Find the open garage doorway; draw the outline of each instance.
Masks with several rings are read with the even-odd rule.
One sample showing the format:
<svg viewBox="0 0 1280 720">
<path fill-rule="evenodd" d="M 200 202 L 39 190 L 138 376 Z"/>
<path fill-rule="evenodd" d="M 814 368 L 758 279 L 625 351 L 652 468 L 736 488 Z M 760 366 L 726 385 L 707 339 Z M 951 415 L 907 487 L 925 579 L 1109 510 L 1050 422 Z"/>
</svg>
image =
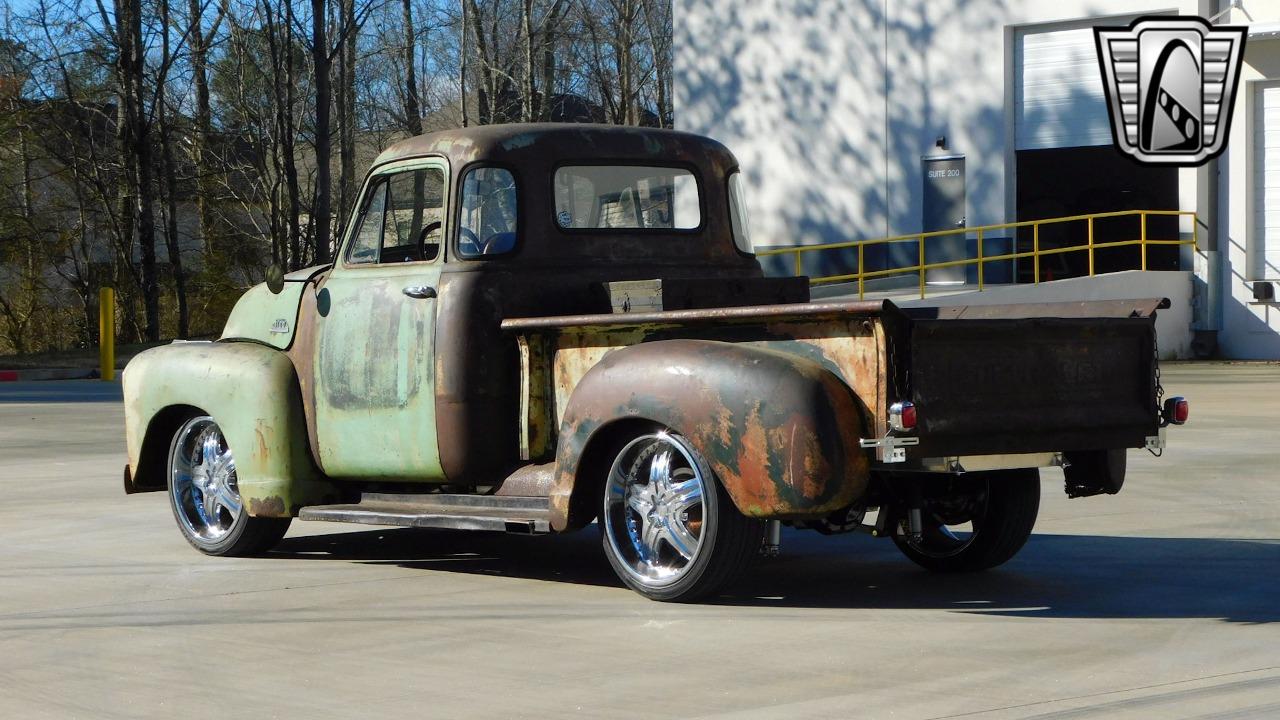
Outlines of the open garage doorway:
<svg viewBox="0 0 1280 720">
<path fill-rule="evenodd" d="M 1016 154 L 1016 212 L 1018 221 L 1127 210 L 1178 210 L 1178 169 L 1141 166 L 1108 144 L 1097 146 L 1020 150 Z M 1072 252 L 1042 257 L 1039 277 L 1041 281 L 1088 275 L 1088 252 Z M 1088 244 L 1088 223 L 1080 221 L 1042 226 L 1040 232 L 1040 250 Z M 1140 239 L 1141 233 L 1140 219 L 1136 216 L 1094 220 L 1094 244 Z M 1141 250 L 1136 246 L 1095 250 L 1095 273 L 1141 269 Z M 1149 270 L 1179 270 L 1179 246 L 1149 246 L 1146 265 Z M 1178 217 L 1148 217 L 1147 238 L 1178 240 Z M 1018 234 L 1019 252 L 1029 252 L 1033 246 L 1032 229 L 1023 227 Z M 1021 260 L 1018 269 L 1018 282 L 1033 282 L 1033 262 Z"/>
</svg>

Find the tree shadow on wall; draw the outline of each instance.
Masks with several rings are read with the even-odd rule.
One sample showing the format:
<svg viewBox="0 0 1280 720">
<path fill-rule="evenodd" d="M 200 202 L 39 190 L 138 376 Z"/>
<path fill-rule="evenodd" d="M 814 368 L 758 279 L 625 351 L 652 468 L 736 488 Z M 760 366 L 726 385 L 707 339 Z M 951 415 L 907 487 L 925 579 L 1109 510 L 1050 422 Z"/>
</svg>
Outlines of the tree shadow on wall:
<svg viewBox="0 0 1280 720">
<path fill-rule="evenodd" d="M 949 137 L 949 149 L 968 156 L 966 186 L 968 215 L 991 222 L 1006 221 L 1004 185 L 1007 146 L 1005 95 L 980 89 L 1003 86 L 1007 63 L 1002 28 L 1015 17 L 1007 1 L 973 3 L 962 0 L 906 0 L 902 1 L 772 0 L 727 6 L 707 0 L 684 0 L 676 29 L 676 106 L 679 127 L 721 138 L 740 159 L 750 190 L 753 232 L 759 246 L 784 246 L 869 239 L 921 230 L 923 184 L 921 156 L 934 153 L 936 137 Z M 811 276 L 851 273 L 858 267 L 856 250 L 838 249 L 804 254 L 801 271 Z M 915 241 L 866 250 L 864 270 L 914 265 L 919 258 Z M 760 258 L 768 274 L 794 274 L 794 255 Z M 1064 95 L 1054 108 L 1078 106 L 1097 99 L 1063 83 Z M 1031 107 L 1024 123 L 1033 128 L 1053 122 L 1057 115 L 1051 107 Z M 1087 115 L 1085 132 L 1109 134 L 1105 114 Z"/>
</svg>

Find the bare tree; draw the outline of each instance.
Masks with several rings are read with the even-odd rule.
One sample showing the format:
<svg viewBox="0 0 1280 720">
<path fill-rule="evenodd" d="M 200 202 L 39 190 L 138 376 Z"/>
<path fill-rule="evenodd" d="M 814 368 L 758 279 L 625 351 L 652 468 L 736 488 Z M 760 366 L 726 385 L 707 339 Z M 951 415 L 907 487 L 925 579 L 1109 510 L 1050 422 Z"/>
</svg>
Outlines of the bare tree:
<svg viewBox="0 0 1280 720">
<path fill-rule="evenodd" d="M 312 207 L 310 229 L 313 239 L 313 256 L 316 263 L 328 263 L 330 255 L 331 189 L 331 148 L 330 109 L 332 101 L 330 76 L 332 57 L 328 41 L 328 0 L 311 0 L 312 32 L 310 42 L 315 82 L 315 116 L 314 120 L 316 181 L 314 201 Z"/>
<path fill-rule="evenodd" d="M 214 185 L 209 182 L 212 170 L 207 161 L 206 152 L 212 130 L 212 111 L 209 84 L 208 69 L 210 48 L 217 34 L 228 9 L 226 0 L 222 0 L 210 28 L 204 29 L 204 14 L 205 6 L 202 0 L 188 0 L 188 24 L 187 32 L 190 49 L 190 67 L 195 100 L 193 129 L 190 135 L 190 154 L 195 170 L 196 204 L 199 217 L 201 237 L 205 250 L 209 250 L 213 223 L 209 207 L 209 196 Z"/>
<path fill-rule="evenodd" d="M 403 60 L 405 67 L 405 92 L 404 96 L 405 130 L 411 135 L 418 135 L 422 133 L 422 114 L 416 70 L 417 56 L 416 31 L 413 19 L 412 0 L 401 0 L 404 38 Z"/>
<path fill-rule="evenodd" d="M 342 40 L 338 66 L 338 91 L 336 97 L 336 108 L 338 120 L 340 169 L 339 174 L 339 218 L 346 218 L 349 214 L 354 201 L 355 181 L 356 98 L 355 85 L 356 62 L 358 45 L 356 33 L 350 33 Z M 340 0 L 342 26 L 354 27 L 356 20 L 354 0 Z"/>
<path fill-rule="evenodd" d="M 94 341 L 97 288 L 104 283 L 117 287 L 124 336 L 137 339 L 215 331 L 243 286 L 261 277 L 268 257 L 292 268 L 329 259 L 338 222 L 353 211 L 361 159 L 399 137 L 458 124 L 574 119 L 639 124 L 671 125 L 671 0 L 193 0 L 32 0 L 0 25 L 0 141 L 0 312 L 0 350 Z M 73 330 L 30 320 L 61 313 L 74 306 Z"/>
<path fill-rule="evenodd" d="M 671 107 L 673 50 L 672 45 L 673 25 L 672 0 L 640 0 L 643 11 L 646 33 L 653 58 L 653 92 L 657 122 L 660 127 L 671 127 L 673 114 Z"/>
<path fill-rule="evenodd" d="M 178 308 L 177 333 L 178 338 L 189 338 L 190 331 L 186 273 L 184 269 L 178 233 L 178 171 L 174 156 L 173 139 L 172 112 L 168 105 L 166 89 L 166 73 L 162 73 L 156 84 L 155 97 L 155 111 L 157 118 L 161 158 L 160 165 L 163 181 L 161 194 L 164 200 L 163 211 L 165 222 L 165 239 L 168 258 L 174 282 Z M 161 26 L 161 68 L 169 68 L 172 63 L 171 24 L 169 0 L 158 0 L 159 19 Z"/>
<path fill-rule="evenodd" d="M 160 336 L 159 299 L 155 245 L 155 219 L 154 158 L 152 148 L 151 125 L 146 115 L 147 83 L 144 39 L 142 31 L 142 8 L 140 0 L 114 0 L 114 16 L 109 16 L 100 4 L 103 25 L 114 42 L 117 53 L 116 76 L 119 104 L 117 134 L 124 171 L 120 179 L 120 216 L 128 219 L 141 259 L 141 279 L 145 318 L 145 337 L 149 340 L 158 340 Z"/>
</svg>

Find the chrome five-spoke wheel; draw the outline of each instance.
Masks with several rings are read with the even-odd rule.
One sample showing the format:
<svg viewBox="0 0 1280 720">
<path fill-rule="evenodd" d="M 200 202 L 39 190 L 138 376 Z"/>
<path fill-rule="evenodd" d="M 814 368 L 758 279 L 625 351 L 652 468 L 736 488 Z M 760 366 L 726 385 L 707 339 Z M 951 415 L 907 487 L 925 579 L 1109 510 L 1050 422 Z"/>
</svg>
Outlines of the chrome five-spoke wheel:
<svg viewBox="0 0 1280 720">
<path fill-rule="evenodd" d="M 605 551 L 616 572 L 626 584 L 649 598 L 664 600 L 689 600 L 715 589 L 740 571 L 760 543 L 760 523 L 743 517 L 720 492 L 720 487 L 703 457 L 683 436 L 661 429 L 635 438 L 623 446 L 612 463 L 603 493 L 602 526 Z"/>
<path fill-rule="evenodd" d="M 171 455 L 172 497 L 177 518 L 185 533 L 203 540 L 216 542 L 226 536 L 242 512 L 242 504 L 238 489 L 234 456 L 217 424 L 208 415 L 189 419 L 176 434 Z"/>
<path fill-rule="evenodd" d="M 215 555 L 243 555 L 261 551 L 278 542 L 288 527 L 290 518 L 252 518 L 245 512 L 239 489 L 235 458 L 224 434 L 213 418 L 207 415 L 197 415 L 186 420 L 174 435 L 169 454 L 169 492 L 172 508 L 179 527 L 187 541 L 202 552 Z"/>
</svg>

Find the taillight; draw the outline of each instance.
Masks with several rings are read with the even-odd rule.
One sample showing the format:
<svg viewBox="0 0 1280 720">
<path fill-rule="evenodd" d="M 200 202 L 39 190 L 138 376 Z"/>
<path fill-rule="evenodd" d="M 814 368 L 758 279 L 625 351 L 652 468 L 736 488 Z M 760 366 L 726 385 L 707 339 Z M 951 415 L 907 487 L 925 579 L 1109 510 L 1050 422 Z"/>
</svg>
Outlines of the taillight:
<svg viewBox="0 0 1280 720">
<path fill-rule="evenodd" d="M 1162 414 L 1166 423 L 1178 425 L 1184 424 L 1189 419 L 1189 402 L 1183 397 L 1177 396 L 1168 399 L 1165 401 Z"/>
<path fill-rule="evenodd" d="M 916 427 L 917 419 L 916 409 L 913 403 L 907 401 L 892 404 L 889 409 L 889 424 L 892 429 L 896 431 L 903 431 L 912 430 Z"/>
</svg>

